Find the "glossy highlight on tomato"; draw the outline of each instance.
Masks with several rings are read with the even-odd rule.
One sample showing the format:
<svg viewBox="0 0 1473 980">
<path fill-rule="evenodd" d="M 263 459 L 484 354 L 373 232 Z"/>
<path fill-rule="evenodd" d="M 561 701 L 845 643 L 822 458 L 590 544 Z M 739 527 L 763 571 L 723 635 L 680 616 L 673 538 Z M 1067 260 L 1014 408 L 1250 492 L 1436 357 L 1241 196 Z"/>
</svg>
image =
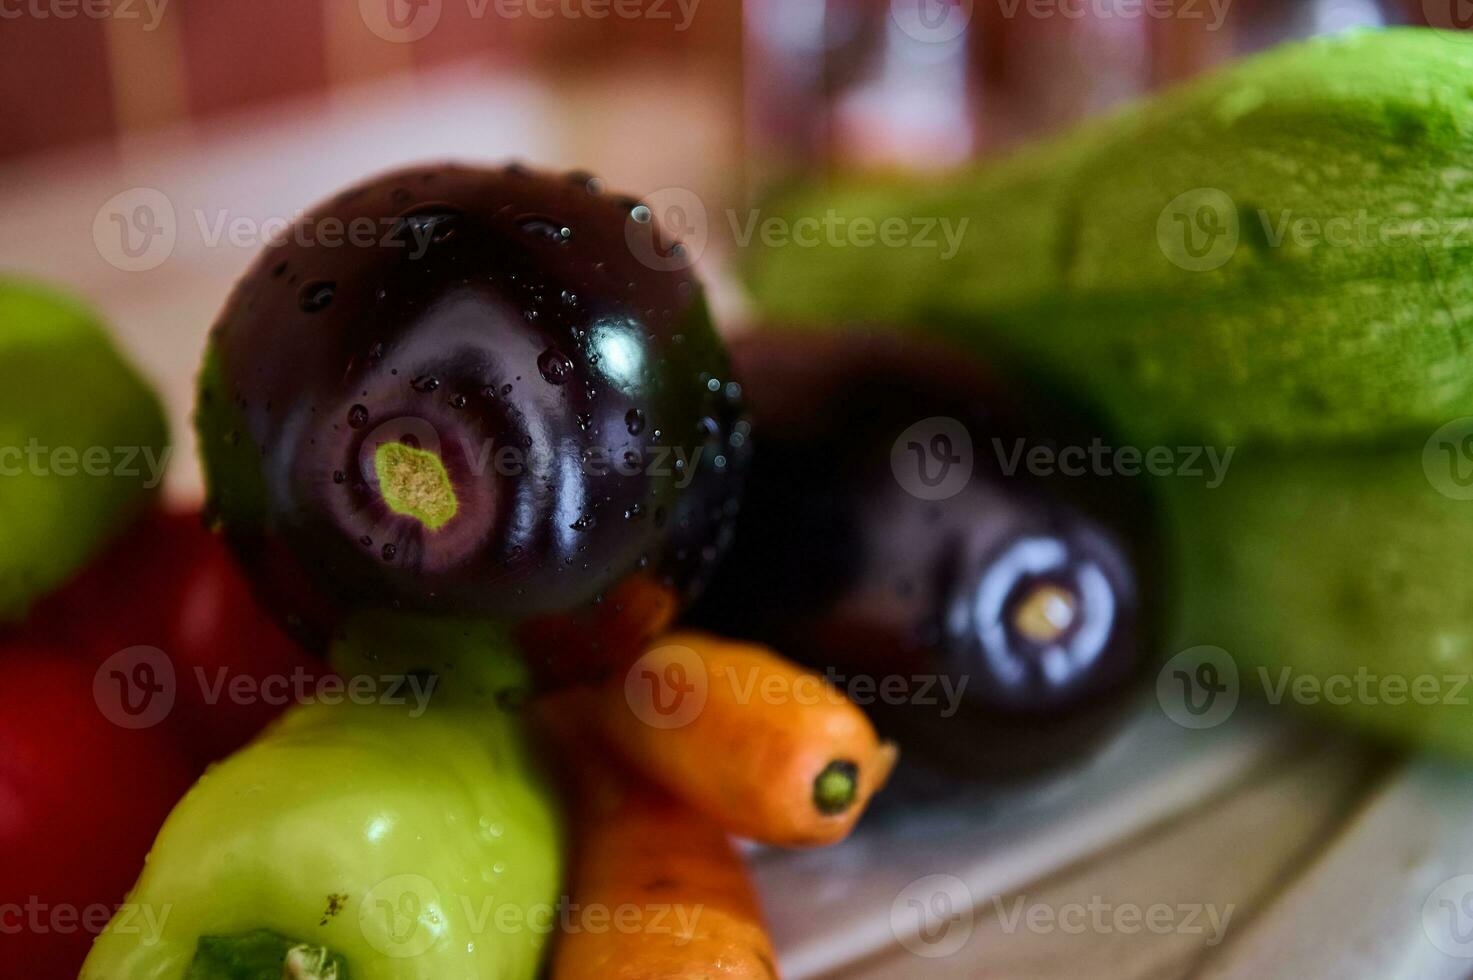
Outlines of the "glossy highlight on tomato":
<svg viewBox="0 0 1473 980">
<path fill-rule="evenodd" d="M 669 621 L 714 563 L 733 516 L 744 456 L 740 396 L 696 279 L 685 269 L 651 268 L 628 243 L 628 223 L 653 224 L 649 208 L 610 194 L 586 174 L 552 175 L 513 166 L 491 170 L 447 165 L 390 173 L 349 190 L 303 216 L 298 229 L 346 228 L 337 248 L 295 229 L 264 252 L 233 293 L 213 331 L 200 384 L 198 426 L 208 473 L 209 508 L 269 604 L 311 646 L 322 649 L 344 617 L 361 610 L 388 609 L 478 616 L 513 626 L 546 679 L 575 680 L 632 651 Z"/>
</svg>

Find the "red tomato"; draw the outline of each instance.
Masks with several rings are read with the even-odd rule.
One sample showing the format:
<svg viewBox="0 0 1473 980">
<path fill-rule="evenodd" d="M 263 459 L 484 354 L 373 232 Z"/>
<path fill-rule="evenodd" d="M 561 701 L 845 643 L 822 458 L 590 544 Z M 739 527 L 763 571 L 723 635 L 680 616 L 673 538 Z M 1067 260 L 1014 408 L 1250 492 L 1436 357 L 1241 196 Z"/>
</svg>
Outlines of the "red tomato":
<svg viewBox="0 0 1473 980">
<path fill-rule="evenodd" d="M 13 646 L 0 650 L 0 821 L 0 960 L 7 975 L 40 979 L 76 977 L 93 937 L 102 929 L 135 880 L 160 824 L 196 776 L 195 767 L 163 727 L 128 728 L 134 719 L 117 715 L 106 687 L 96 688 L 98 670 L 70 650 Z"/>
<path fill-rule="evenodd" d="M 188 574 L 177 590 L 168 649 L 179 671 L 180 691 L 189 693 L 182 703 L 198 729 L 207 733 L 207 748 L 218 758 L 241 746 L 299 696 L 310 693 L 310 684 L 331 671 L 284 633 L 254 599 L 244 575 L 220 537 L 206 530 L 197 514 L 184 518 L 190 530 L 182 536 Z"/>
<path fill-rule="evenodd" d="M 117 684 L 169 684 L 174 692 L 174 707 L 160 723 L 174 731 L 197 761 L 211 761 L 243 745 L 292 701 L 310 690 L 314 679 L 329 672 L 323 663 L 307 654 L 261 610 L 223 541 L 205 528 L 199 514 L 157 512 L 145 518 L 64 590 L 37 605 L 26 625 L 24 634 L 40 644 L 77 646 L 85 650 L 95 665 L 107 662 Z M 160 649 L 168 660 L 160 661 L 139 647 Z"/>
</svg>

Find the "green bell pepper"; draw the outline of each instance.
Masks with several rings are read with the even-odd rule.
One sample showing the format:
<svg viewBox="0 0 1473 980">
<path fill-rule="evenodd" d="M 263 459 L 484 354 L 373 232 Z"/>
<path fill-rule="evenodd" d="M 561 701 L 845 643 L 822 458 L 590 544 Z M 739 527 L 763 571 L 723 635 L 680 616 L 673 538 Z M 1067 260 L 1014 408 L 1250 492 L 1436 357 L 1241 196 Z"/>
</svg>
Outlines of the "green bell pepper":
<svg viewBox="0 0 1473 980">
<path fill-rule="evenodd" d="M 521 667 L 489 627 L 416 623 L 400 629 L 384 621 L 367 625 L 334 654 L 344 678 L 384 678 L 386 669 L 415 665 L 394 683 L 361 687 L 361 697 L 298 704 L 250 746 L 209 770 L 167 819 L 129 900 L 95 944 L 81 975 L 88 980 L 389 980 L 531 980 L 537 973 L 560 881 L 560 819 L 550 791 L 539 776 L 515 708 L 527 682 Z"/>
</svg>

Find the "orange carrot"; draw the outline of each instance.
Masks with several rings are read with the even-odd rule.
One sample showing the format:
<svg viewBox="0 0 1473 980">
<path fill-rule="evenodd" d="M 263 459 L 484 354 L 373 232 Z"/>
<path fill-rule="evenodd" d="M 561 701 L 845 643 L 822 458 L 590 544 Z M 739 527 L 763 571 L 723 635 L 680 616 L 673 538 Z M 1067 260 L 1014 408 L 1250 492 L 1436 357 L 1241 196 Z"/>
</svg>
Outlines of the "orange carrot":
<svg viewBox="0 0 1473 980">
<path fill-rule="evenodd" d="M 799 669 L 763 647 L 734 643 L 701 633 L 675 633 L 658 640 L 624 676 L 594 691 L 582 709 L 629 763 L 731 833 L 778 846 L 799 847 L 833 844 L 848 835 L 870 799 L 888 778 L 897 756 L 893 745 L 881 742 L 867 717 L 821 676 Z"/>
<path fill-rule="evenodd" d="M 593 760 L 586 737 L 571 746 L 570 725 L 557 724 L 564 732 L 553 732 L 574 782 L 575 856 L 571 898 L 553 954 L 550 980 L 778 980 L 775 952 L 761 922 L 759 906 L 744 865 L 722 830 L 682 803 L 615 764 Z"/>
</svg>

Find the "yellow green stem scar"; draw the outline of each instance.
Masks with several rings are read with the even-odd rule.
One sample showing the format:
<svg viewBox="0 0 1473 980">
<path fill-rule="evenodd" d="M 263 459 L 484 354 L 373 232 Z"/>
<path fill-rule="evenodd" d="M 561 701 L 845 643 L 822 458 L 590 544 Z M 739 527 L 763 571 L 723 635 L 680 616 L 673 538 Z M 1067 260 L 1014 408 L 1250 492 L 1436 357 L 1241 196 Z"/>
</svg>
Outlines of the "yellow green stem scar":
<svg viewBox="0 0 1473 980">
<path fill-rule="evenodd" d="M 385 442 L 375 451 L 374 464 L 382 499 L 394 513 L 417 519 L 430 530 L 438 530 L 454 518 L 458 510 L 458 501 L 448 473 L 439 457 L 432 452 L 397 442 Z"/>
</svg>

